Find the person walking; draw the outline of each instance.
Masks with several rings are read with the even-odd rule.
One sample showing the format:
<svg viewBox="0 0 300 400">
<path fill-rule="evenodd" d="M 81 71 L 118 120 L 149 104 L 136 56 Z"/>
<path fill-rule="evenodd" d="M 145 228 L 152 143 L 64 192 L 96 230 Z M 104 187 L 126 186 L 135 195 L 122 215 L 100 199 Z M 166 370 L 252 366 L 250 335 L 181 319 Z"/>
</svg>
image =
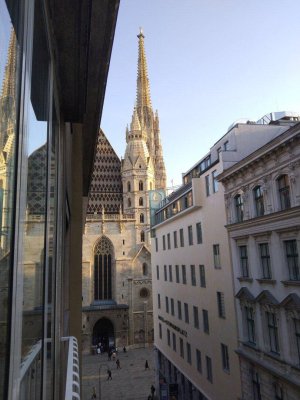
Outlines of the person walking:
<svg viewBox="0 0 300 400">
<path fill-rule="evenodd" d="M 126 353 L 127 351 L 125 345 L 123 348 L 123 352 Z"/>
<path fill-rule="evenodd" d="M 121 369 L 120 365 L 120 361 L 118 358 L 116 361 L 117 369 Z"/>
<path fill-rule="evenodd" d="M 146 359 L 145 366 L 145 370 L 150 369 L 149 366 L 148 362 Z"/>
<path fill-rule="evenodd" d="M 155 388 L 152 384 L 151 386 L 151 392 L 152 398 L 154 398 L 154 394 L 156 389 Z"/>
<path fill-rule="evenodd" d="M 107 376 L 108 374 L 107 380 L 112 380 L 112 374 L 110 369 L 107 370 Z"/>
</svg>

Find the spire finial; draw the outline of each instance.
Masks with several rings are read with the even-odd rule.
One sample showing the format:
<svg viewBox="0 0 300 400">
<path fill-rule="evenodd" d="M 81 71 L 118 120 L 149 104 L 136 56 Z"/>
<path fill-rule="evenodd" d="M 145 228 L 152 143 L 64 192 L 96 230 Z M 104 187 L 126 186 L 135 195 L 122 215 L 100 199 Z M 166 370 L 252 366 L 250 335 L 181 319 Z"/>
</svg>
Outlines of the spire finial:
<svg viewBox="0 0 300 400">
<path fill-rule="evenodd" d="M 143 37 L 144 38 L 145 37 L 143 32 L 143 28 L 141 27 L 139 27 L 140 31 L 138 35 L 137 36 L 138 38 Z"/>
<path fill-rule="evenodd" d="M 136 106 L 139 110 L 139 108 L 147 107 L 151 108 L 151 104 L 150 91 L 148 75 L 147 70 L 147 65 L 144 46 L 144 36 L 142 28 L 140 28 L 140 32 L 137 36 L 139 39 L 138 63 L 137 89 L 137 95 Z"/>
</svg>

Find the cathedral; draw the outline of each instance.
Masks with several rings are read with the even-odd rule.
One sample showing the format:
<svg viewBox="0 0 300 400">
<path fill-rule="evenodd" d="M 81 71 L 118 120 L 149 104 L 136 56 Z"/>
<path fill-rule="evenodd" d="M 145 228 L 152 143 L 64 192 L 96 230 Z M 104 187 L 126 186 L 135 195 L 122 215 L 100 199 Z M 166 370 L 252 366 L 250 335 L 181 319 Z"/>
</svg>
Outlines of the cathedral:
<svg viewBox="0 0 300 400">
<path fill-rule="evenodd" d="M 145 346 L 154 340 L 153 319 L 150 236 L 150 215 L 148 191 L 166 188 L 166 175 L 161 143 L 158 113 L 152 110 L 143 32 L 139 32 L 138 39 L 137 97 L 130 125 L 126 130 L 126 147 L 124 158 L 120 160 L 101 128 L 99 132 L 88 202 L 87 213 L 83 238 L 82 265 L 82 299 L 83 303 L 82 316 L 82 344 L 84 352 L 90 352 L 99 342 L 104 351 L 113 346 Z"/>
</svg>

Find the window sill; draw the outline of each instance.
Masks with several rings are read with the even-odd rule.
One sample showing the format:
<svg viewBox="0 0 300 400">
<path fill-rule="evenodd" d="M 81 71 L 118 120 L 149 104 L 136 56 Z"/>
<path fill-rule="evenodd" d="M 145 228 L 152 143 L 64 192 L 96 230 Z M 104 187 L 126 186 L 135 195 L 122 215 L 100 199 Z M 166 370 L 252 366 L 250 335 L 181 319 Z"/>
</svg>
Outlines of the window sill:
<svg viewBox="0 0 300 400">
<path fill-rule="evenodd" d="M 285 286 L 300 286 L 300 281 L 298 280 L 287 280 L 285 281 L 281 281 L 281 283 Z"/>
<path fill-rule="evenodd" d="M 262 279 L 256 279 L 257 282 L 264 284 L 270 284 L 274 285 L 276 282 L 276 280 L 272 279 L 264 278 L 260 278 Z"/>
<path fill-rule="evenodd" d="M 248 282 L 252 283 L 253 282 L 253 278 L 245 277 L 238 277 L 237 279 L 241 282 Z"/>
</svg>

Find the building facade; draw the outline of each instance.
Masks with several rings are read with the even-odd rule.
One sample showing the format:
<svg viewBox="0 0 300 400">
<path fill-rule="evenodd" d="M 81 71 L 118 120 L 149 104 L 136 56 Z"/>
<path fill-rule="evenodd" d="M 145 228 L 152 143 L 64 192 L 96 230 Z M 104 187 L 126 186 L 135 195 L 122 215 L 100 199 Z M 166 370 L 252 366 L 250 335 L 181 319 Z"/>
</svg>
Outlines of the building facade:
<svg viewBox="0 0 300 400">
<path fill-rule="evenodd" d="M 213 146 L 208 154 L 183 175 L 183 186 L 163 200 L 155 213 L 155 222 L 152 228 L 153 241 L 152 248 L 154 318 L 155 343 L 157 354 L 158 385 L 161 392 L 169 391 L 169 395 L 179 399 L 226 399 L 231 400 L 240 398 L 241 393 L 239 361 L 236 351 L 238 341 L 230 251 L 226 228 L 227 219 L 223 188 L 216 179 L 222 172 L 260 147 L 284 132 L 294 123 L 289 116 L 274 124 L 254 123 L 237 123 Z"/>
<path fill-rule="evenodd" d="M 107 75 L 119 3 L 115 1 L 94 2 L 92 10 L 88 2 L 75 1 L 29 0 L 0 0 L 0 223 L 0 400 L 63 399 L 80 399 L 81 285 L 81 264 L 83 205 L 91 179 L 90 167 L 97 136 L 97 129 L 102 109 Z"/>
<path fill-rule="evenodd" d="M 144 45 L 144 36 L 142 32 L 137 36 L 139 40 L 137 86 L 137 98 L 130 127 L 126 129 L 126 148 L 124 158 L 120 161 L 103 132 L 99 132 L 98 142 L 89 197 L 83 242 L 83 260 L 82 264 L 83 278 L 83 348 L 85 352 L 91 352 L 99 342 L 103 351 L 107 351 L 112 346 L 141 346 L 153 342 L 153 318 L 151 257 L 149 227 L 150 221 L 148 190 L 165 189 L 166 177 L 160 138 L 158 114 L 152 111 Z"/>
<path fill-rule="evenodd" d="M 297 124 L 224 172 L 220 177 L 225 190 L 228 230 L 231 248 L 238 327 L 238 345 L 237 352 L 240 360 L 242 383 L 242 398 L 246 400 L 288 399 L 295 400 L 300 398 L 300 273 L 299 260 L 300 216 L 300 126 Z"/>
</svg>

